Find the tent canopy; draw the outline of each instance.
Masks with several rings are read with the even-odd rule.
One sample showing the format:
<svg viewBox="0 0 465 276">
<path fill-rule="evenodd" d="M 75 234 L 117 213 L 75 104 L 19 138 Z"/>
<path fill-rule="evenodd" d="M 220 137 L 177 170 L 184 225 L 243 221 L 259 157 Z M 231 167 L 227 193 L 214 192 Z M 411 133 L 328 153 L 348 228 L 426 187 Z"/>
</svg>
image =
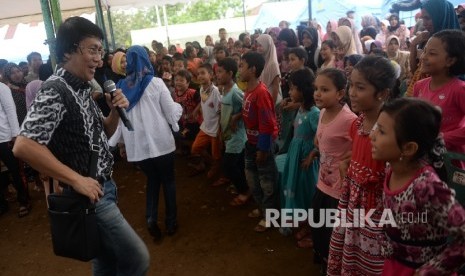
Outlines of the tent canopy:
<svg viewBox="0 0 465 276">
<path fill-rule="evenodd" d="M 264 31 L 267 27 L 277 26 L 281 20 L 285 20 L 289 22 L 292 28 L 296 28 L 302 22 L 308 22 L 308 0 L 291 0 L 293 1 L 281 2 L 272 2 L 263 4 L 253 29 L 260 28 Z M 312 18 L 323 24 L 324 28 L 329 19 L 337 19 L 344 16 L 347 10 L 354 10 L 358 16 L 368 14 L 372 14 L 376 16 L 381 16 L 382 12 L 382 5 L 381 0 L 359 0 L 355 2 L 351 0 L 335 0 L 331 1 L 323 0 L 312 0 Z M 389 3 L 393 2 L 398 0 L 390 0 Z M 293 7 L 291 9 L 287 7 Z"/>
<path fill-rule="evenodd" d="M 1 9 L 0 16 L 0 26 L 8 24 L 12 24 L 43 21 L 40 0 L 22 0 L 18 1 L 6 0 L 0 0 L 0 5 Z M 60 0 L 60 7 L 64 16 L 64 18 L 70 15 L 76 15 L 95 10 L 95 0 Z M 102 6 L 119 7 L 134 7 L 149 6 L 169 4 L 173 4 L 181 2 L 189 2 L 189 0 L 101 0 Z"/>
</svg>

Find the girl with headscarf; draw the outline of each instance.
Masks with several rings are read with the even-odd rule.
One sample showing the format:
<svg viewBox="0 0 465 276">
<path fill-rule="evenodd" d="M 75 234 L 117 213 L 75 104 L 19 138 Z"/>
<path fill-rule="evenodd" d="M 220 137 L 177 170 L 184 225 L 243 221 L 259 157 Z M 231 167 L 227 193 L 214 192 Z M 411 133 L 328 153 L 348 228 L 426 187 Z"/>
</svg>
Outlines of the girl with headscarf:
<svg viewBox="0 0 465 276">
<path fill-rule="evenodd" d="M 267 30 L 267 35 L 268 33 L 271 37 L 275 46 L 278 60 L 278 64 L 280 64 L 283 58 L 283 55 L 285 47 L 278 38 L 279 34 L 281 30 L 279 27 L 272 27 Z"/>
<path fill-rule="evenodd" d="M 209 35 L 208 34 L 205 38 L 205 46 L 213 46 L 214 48 L 214 44 L 215 45 L 213 40 L 211 36 Z"/>
<path fill-rule="evenodd" d="M 298 46 L 298 39 L 296 34 L 294 30 L 292 29 L 287 28 L 281 30 L 277 38 L 281 43 L 282 44 L 288 48 L 293 48 Z"/>
<path fill-rule="evenodd" d="M 42 84 L 42 81 L 40 80 L 34 80 L 27 84 L 27 85 L 25 89 L 26 99 L 26 105 L 28 110 L 30 107 L 36 96 L 36 95 L 40 88 Z"/>
<path fill-rule="evenodd" d="M 206 46 L 204 47 L 203 56 L 203 63 L 208 63 L 212 65 L 212 66 L 217 63 L 216 62 L 214 52 L 214 47 L 212 46 Z"/>
<path fill-rule="evenodd" d="M 358 33 L 355 23 L 356 22 L 352 19 L 347 17 L 341 17 L 338 22 L 338 26 L 346 26 L 350 28 L 354 42 L 355 49 L 357 54 L 363 54 L 363 49 L 359 35 L 359 31 Z"/>
<path fill-rule="evenodd" d="M 323 28 L 322 24 L 316 21 L 312 21 L 312 23 L 317 30 L 318 32 L 319 38 L 322 42 L 322 38 L 326 35 L 326 30 L 327 29 Z"/>
<path fill-rule="evenodd" d="M 265 65 L 262 73 L 259 79 L 261 81 L 266 85 L 272 97 L 275 104 L 279 103 L 281 101 L 282 97 L 280 90 L 280 73 L 276 50 L 273 40 L 271 36 L 267 34 L 261 34 L 257 39 L 257 52 L 263 55 L 265 61 Z"/>
<path fill-rule="evenodd" d="M 337 50 L 336 61 L 336 68 L 343 70 L 344 66 L 343 60 L 345 56 L 353 55 L 358 53 L 355 48 L 355 44 L 351 29 L 347 26 L 340 26 L 333 32 L 331 36 L 336 45 Z"/>
<path fill-rule="evenodd" d="M 161 234 L 157 224 L 158 218 L 158 206 L 160 187 L 163 186 L 165 202 L 165 213 L 166 234 L 173 235 L 177 229 L 176 192 L 174 173 L 174 159 L 175 143 L 172 131 L 179 131 L 178 121 L 182 114 L 182 107 L 172 99 L 171 95 L 162 79 L 155 77 L 148 55 L 144 48 L 140 46 L 131 46 L 126 53 L 127 58 L 126 77 L 118 82 L 117 88 L 122 89 L 130 104 L 126 110 L 128 119 L 132 122 L 135 131 L 130 131 L 120 122 L 117 130 L 111 139 L 112 143 L 122 140 L 126 146 L 119 145 L 121 155 L 126 155 L 129 162 L 138 162 L 142 170 L 147 177 L 146 194 L 146 217 L 149 233 L 156 238 L 160 238 Z"/>
<path fill-rule="evenodd" d="M 370 39 L 365 41 L 364 42 L 364 54 L 368 54 L 372 52 L 375 49 L 380 49 L 382 52 L 383 50 L 383 46 L 380 41 L 372 40 L 374 39 Z"/>
<path fill-rule="evenodd" d="M 19 125 L 21 125 L 25 118 L 27 113 L 26 98 L 25 90 L 27 83 L 23 74 L 19 66 L 14 63 L 8 63 L 4 68 L 4 73 L 3 75 L 11 91 L 16 108 L 17 117 L 18 119 Z"/>
<path fill-rule="evenodd" d="M 305 65 L 311 69 L 315 74 L 319 64 L 318 65 L 319 54 L 321 47 L 321 41 L 319 37 L 317 29 L 313 27 L 309 27 L 301 31 L 300 38 L 300 42 L 307 52 L 308 56 L 308 59 Z"/>
<path fill-rule="evenodd" d="M 387 29 L 390 24 L 389 25 L 389 21 L 384 19 L 385 20 L 381 20 L 380 25 L 380 30 L 378 34 L 376 35 L 375 40 L 379 41 L 383 44 L 381 45 L 385 45 L 386 37 L 388 29 Z"/>
<path fill-rule="evenodd" d="M 362 16 L 362 19 L 361 24 L 363 29 L 360 32 L 360 37 L 362 38 L 366 36 L 368 36 L 372 38 L 373 39 L 375 39 L 378 32 L 376 27 L 377 25 L 376 19 L 371 15 L 364 15 L 366 16 Z"/>
<path fill-rule="evenodd" d="M 326 27 L 326 33 L 323 38 L 322 41 L 327 41 L 325 40 L 331 39 L 331 33 L 335 31 L 336 30 L 338 26 L 338 22 L 334 20 L 329 20 Z"/>
<path fill-rule="evenodd" d="M 400 49 L 403 50 L 408 50 L 408 47 L 406 41 L 410 34 L 409 30 L 407 29 L 405 25 L 401 24 L 400 23 L 399 16 L 396 14 L 391 14 L 388 20 L 390 24 L 389 23 L 388 30 L 386 36 L 389 36 L 394 35 L 398 37 L 400 41 Z"/>
<path fill-rule="evenodd" d="M 419 33 L 411 42 L 409 50 L 410 52 L 410 69 L 413 76 L 409 83 L 409 86 L 406 92 L 406 96 L 413 96 L 413 86 L 417 81 L 427 77 L 426 75 L 421 74 L 419 63 L 419 58 L 422 52 L 423 47 L 432 35 L 440 31 L 447 29 L 456 29 L 460 30 L 460 26 L 453 5 L 449 2 L 445 0 L 427 0 L 422 3 L 421 10 L 423 22 L 423 25 L 426 31 Z"/>
<path fill-rule="evenodd" d="M 111 68 L 115 75 L 111 76 L 112 80 L 116 83 L 121 79 L 125 78 L 126 72 L 126 54 L 121 51 L 117 51 L 119 52 L 115 52 L 112 61 Z"/>
<path fill-rule="evenodd" d="M 386 46 L 385 44 L 387 54 L 389 59 L 395 61 L 400 67 L 400 75 L 399 79 L 401 82 L 407 78 L 410 72 L 409 60 L 410 54 L 408 51 L 402 51 L 399 49 L 400 43 L 400 41 L 398 37 L 394 36 L 389 36 L 386 41 Z"/>
</svg>

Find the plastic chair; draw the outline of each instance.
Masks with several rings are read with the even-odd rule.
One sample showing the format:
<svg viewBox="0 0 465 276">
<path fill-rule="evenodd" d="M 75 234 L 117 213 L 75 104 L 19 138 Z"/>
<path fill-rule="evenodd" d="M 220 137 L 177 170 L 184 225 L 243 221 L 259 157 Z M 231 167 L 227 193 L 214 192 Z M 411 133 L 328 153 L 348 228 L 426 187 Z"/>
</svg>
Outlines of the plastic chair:
<svg viewBox="0 0 465 276">
<path fill-rule="evenodd" d="M 456 199 L 465 207 L 465 170 L 457 167 L 451 162 L 454 160 L 461 161 L 465 161 L 465 154 L 458 153 L 452 152 L 448 152 L 444 154 L 444 159 L 446 167 L 448 181 L 447 182 L 449 186 L 455 190 L 456 194 Z"/>
</svg>

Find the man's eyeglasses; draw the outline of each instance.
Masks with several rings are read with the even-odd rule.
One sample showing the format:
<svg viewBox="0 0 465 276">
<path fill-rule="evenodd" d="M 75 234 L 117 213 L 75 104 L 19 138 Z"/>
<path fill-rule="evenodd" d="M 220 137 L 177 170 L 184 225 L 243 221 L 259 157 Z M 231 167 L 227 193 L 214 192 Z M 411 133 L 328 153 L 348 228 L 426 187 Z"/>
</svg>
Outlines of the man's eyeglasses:
<svg viewBox="0 0 465 276">
<path fill-rule="evenodd" d="M 105 50 L 102 48 L 93 47 L 83 48 L 80 45 L 76 45 L 79 49 L 81 52 L 81 54 L 85 54 L 84 53 L 83 49 L 86 50 L 87 53 L 94 57 L 99 57 L 102 59 L 103 59 L 105 54 Z"/>
</svg>

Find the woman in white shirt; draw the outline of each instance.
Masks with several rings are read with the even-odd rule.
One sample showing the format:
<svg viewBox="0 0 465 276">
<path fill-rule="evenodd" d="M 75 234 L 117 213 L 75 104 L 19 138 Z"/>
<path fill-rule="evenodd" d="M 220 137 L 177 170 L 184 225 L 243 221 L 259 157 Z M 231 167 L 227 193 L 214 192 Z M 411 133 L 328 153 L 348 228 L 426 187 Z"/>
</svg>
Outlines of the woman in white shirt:
<svg viewBox="0 0 465 276">
<path fill-rule="evenodd" d="M 0 83 L 0 159 L 6 166 L 13 179 L 13 184 L 17 192 L 17 199 L 20 205 L 18 216 L 21 217 L 28 215 L 30 210 L 29 196 L 20 175 L 18 161 L 14 156 L 12 152 L 12 144 L 19 133 L 20 129 L 16 112 L 16 107 L 9 87 L 2 83 Z M 0 177 L 0 215 L 4 213 L 8 210 L 8 204 L 3 195 L 3 191 L 6 187 L 8 183 L 3 183 L 4 177 Z"/>
<path fill-rule="evenodd" d="M 154 72 L 147 53 L 144 48 L 137 46 L 131 46 L 126 53 L 127 62 L 126 71 L 126 77 L 118 82 L 117 87 L 121 89 L 130 102 L 126 115 L 134 127 L 134 131 L 130 131 L 120 122 L 118 129 L 113 139 L 124 141 L 125 150 L 120 147 L 120 151 L 125 153 L 129 162 L 137 162 L 147 177 L 146 204 L 146 217 L 150 234 L 157 240 L 161 238 L 161 232 L 157 224 L 158 216 L 158 206 L 160 187 L 163 186 L 166 213 L 165 217 L 166 235 L 173 235 L 177 229 L 177 222 L 176 191 L 174 173 L 174 159 L 175 143 L 172 131 L 179 131 L 178 121 L 182 114 L 182 107 L 174 102 L 162 79 L 154 77 Z"/>
</svg>

